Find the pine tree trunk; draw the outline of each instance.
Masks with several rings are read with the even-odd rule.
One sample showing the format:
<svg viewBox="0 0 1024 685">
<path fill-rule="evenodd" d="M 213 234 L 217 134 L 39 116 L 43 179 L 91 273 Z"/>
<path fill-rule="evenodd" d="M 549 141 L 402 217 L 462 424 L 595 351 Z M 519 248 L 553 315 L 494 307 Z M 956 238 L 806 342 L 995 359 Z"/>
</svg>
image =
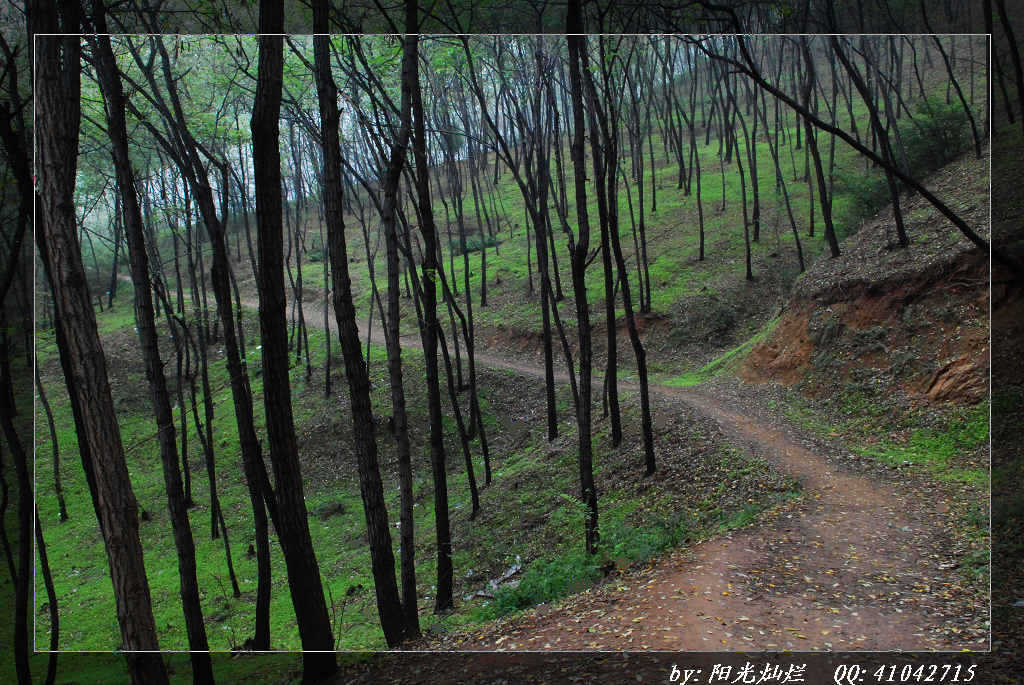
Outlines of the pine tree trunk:
<svg viewBox="0 0 1024 685">
<path fill-rule="evenodd" d="M 578 233 L 572 256 L 572 268 L 574 295 L 576 306 L 580 363 L 579 378 L 579 400 L 577 404 L 577 421 L 579 448 L 579 469 L 581 497 L 586 509 L 585 522 L 585 548 L 588 554 L 594 554 L 599 540 L 597 495 L 593 472 L 591 384 L 592 358 L 589 307 L 587 300 L 586 273 L 590 234 L 586 195 L 586 167 L 584 153 L 584 109 L 582 75 L 588 68 L 586 54 L 586 37 L 582 35 L 583 26 L 581 0 L 570 0 L 567 10 L 567 34 L 571 95 L 573 114 L 573 137 L 571 146 L 574 171 L 576 210 L 578 221 Z"/>
<path fill-rule="evenodd" d="M 409 82 L 413 123 L 413 144 L 416 190 L 421 216 L 420 230 L 423 238 L 422 285 L 422 302 L 424 321 L 422 331 L 428 398 L 431 464 L 434 483 L 435 520 L 437 543 L 437 573 L 435 613 L 443 613 L 454 609 L 452 553 L 440 392 L 437 354 L 439 329 L 437 314 L 437 233 L 434 221 L 429 188 L 429 167 L 426 151 L 426 130 L 420 85 L 415 70 L 406 75 Z"/>
<path fill-rule="evenodd" d="M 292 600 L 303 650 L 332 650 L 334 646 L 330 620 L 309 529 L 291 405 L 284 280 L 281 173 L 278 141 L 283 67 L 283 40 L 280 36 L 262 35 L 259 39 L 258 75 L 251 126 L 256 194 L 260 274 L 258 281 L 264 386 L 275 390 L 264 395 L 267 432 L 276 486 L 278 513 L 275 524 L 284 554 Z M 314 682 L 326 678 L 337 669 L 333 652 L 303 651 L 303 681 Z M 283 7 L 261 3 L 260 28 L 262 34 L 280 34 L 283 28 Z"/>
<path fill-rule="evenodd" d="M 333 304 L 348 381 L 361 492 L 366 523 L 379 616 L 388 646 L 393 648 L 405 639 L 405 620 L 395 578 L 395 567 L 383 487 L 379 469 L 368 373 L 362 354 L 351 291 L 342 210 L 343 193 L 339 136 L 339 114 L 337 106 L 337 92 L 330 69 L 329 38 L 319 35 L 314 38 L 317 89 L 320 112 L 323 149 L 324 200 L 333 289 Z M 318 26 L 327 26 L 327 0 L 321 0 L 316 7 Z M 275 84 L 280 98 L 280 81 Z"/>
<path fill-rule="evenodd" d="M 114 166 L 121 198 L 135 304 L 135 315 L 140 345 L 156 423 L 167 499 L 178 561 L 180 591 L 195 683 L 214 683 L 212 664 L 200 600 L 194 544 L 179 470 L 175 427 L 159 346 L 150 279 L 150 269 L 144 234 L 143 218 L 135 188 L 136 183 L 129 156 L 124 97 L 113 51 L 108 36 L 98 36 L 93 44 L 97 55 L 97 70 L 105 102 Z"/>
<path fill-rule="evenodd" d="M 60 352 L 73 401 L 78 404 L 76 427 L 98 517 L 107 552 L 122 639 L 121 650 L 159 650 L 139 531 L 138 508 L 129 477 L 106 370 L 106 364 L 88 292 L 77 239 L 73 199 L 79 120 L 80 38 L 76 35 L 69 38 L 50 38 L 37 40 L 35 101 L 39 192 L 36 236 L 47 275 L 53 289 Z M 134 682 L 156 684 L 168 682 L 167 672 L 159 652 L 129 655 L 129 670 Z M 46 6 L 33 17 L 40 32 L 57 33 L 59 28 L 55 8 Z M 74 34 L 79 28 L 73 5 L 66 5 L 63 28 Z"/>
</svg>

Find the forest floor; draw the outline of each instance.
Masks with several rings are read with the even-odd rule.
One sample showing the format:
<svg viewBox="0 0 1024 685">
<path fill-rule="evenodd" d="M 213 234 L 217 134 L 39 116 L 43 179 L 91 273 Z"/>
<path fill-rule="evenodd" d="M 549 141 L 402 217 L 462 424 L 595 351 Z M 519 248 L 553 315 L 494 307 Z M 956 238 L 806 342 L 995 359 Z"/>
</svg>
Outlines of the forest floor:
<svg viewBox="0 0 1024 685">
<path fill-rule="evenodd" d="M 485 623 L 470 621 L 433 623 L 424 638 L 405 647 L 411 651 L 612 651 L 635 650 L 716 651 L 986 650 L 989 646 L 990 605 L 987 590 L 987 504 L 982 496 L 986 483 L 948 480 L 910 462 L 880 458 L 859 448 L 877 445 L 863 433 L 875 429 L 881 442 L 905 443 L 917 425 L 891 434 L 886 426 L 902 419 L 875 416 L 861 432 L 843 430 L 843 418 L 801 415 L 798 402 L 779 385 L 742 382 L 715 365 L 745 351 L 774 325 L 709 365 L 717 371 L 673 377 L 683 367 L 656 346 L 679 348 L 665 322 L 652 319 L 644 336 L 661 364 L 653 367 L 652 404 L 663 416 L 686 413 L 716 424 L 731 445 L 769 462 L 777 471 L 800 482 L 802 495 L 759 513 L 750 525 L 611 570 L 595 585 L 583 582 L 578 593 Z M 914 317 L 846 322 L 829 346 L 833 359 L 867 371 L 864 345 L 884 342 L 890 367 L 897 346 L 913 351 L 920 367 L 922 349 L 943 357 L 949 344 L 936 344 L 935 336 L 961 341 L 961 322 L 985 321 L 974 309 L 959 311 L 965 302 L 959 296 L 932 303 L 915 300 Z M 477 328 L 476 362 L 484 368 L 508 371 L 535 384 L 545 376 L 536 332 L 485 324 Z M 369 682 L 407 681 L 409 665 L 398 658 L 381 658 L 344 666 L 340 681 L 363 677 Z M 924 211 L 916 213 L 912 228 L 921 246 L 914 256 L 949 255 L 946 231 Z M 847 388 L 808 343 L 800 376 L 821 375 L 832 389 Z M 622 344 L 619 389 L 626 396 L 638 390 L 627 344 Z M 304 300 L 305 320 L 311 330 L 324 322 L 321 294 L 309 289 Z M 421 682 L 450 682 L 449 663 L 442 661 L 422 665 Z M 976 452 L 955 455 L 955 468 L 987 475 L 983 457 Z M 457 679 L 476 683 L 488 670 L 487 661 L 470 661 Z M 414 326 L 406 326 L 400 344 L 409 351 L 423 347 Z M 925 325 L 919 340 L 905 331 L 950 316 L 956 331 Z M 242 283 L 241 304 L 251 310 L 258 309 L 258 297 Z M 565 386 L 569 380 L 556 350 L 556 382 Z M 383 343 L 383 330 L 377 320 L 369 330 L 372 342 Z M 903 279 L 924 269 L 917 263 L 895 272 Z M 871 395 L 870 408 L 887 413 L 890 405 Z M 949 184 L 965 182 L 958 166 L 949 171 Z M 780 337 L 802 340 L 777 319 Z M 821 304 L 815 311 L 837 318 L 841 310 Z M 866 231 L 861 243 L 875 246 L 885 243 Z M 603 363 L 595 362 L 595 389 L 599 394 Z M 661 453 L 659 480 L 673 465 Z M 811 402 L 804 411 L 821 412 L 823 402 Z M 328 329 L 337 331 L 333 312 L 328 312 Z M 884 396 L 893 383 L 879 385 Z M 884 230 L 878 217 L 872 231 Z M 905 256 L 896 252 L 887 263 Z"/>
<path fill-rule="evenodd" d="M 755 525 L 670 554 L 637 571 L 623 574 L 596 588 L 479 631 L 426 643 L 423 647 L 464 649 L 649 650 L 707 651 L 774 650 L 984 650 L 988 648 L 988 599 L 965 586 L 962 576 L 952 506 L 934 484 L 902 475 L 898 483 L 838 451 L 825 451 L 814 441 L 757 410 L 738 384 L 712 391 L 655 386 L 655 395 L 672 394 L 719 423 L 726 435 L 802 482 L 802 497 L 770 512 Z"/>
<path fill-rule="evenodd" d="M 802 483 L 802 496 L 763 514 L 758 524 L 670 553 L 640 568 L 613 572 L 599 586 L 465 633 L 430 635 L 409 648 L 428 650 L 658 650 L 701 651 L 770 650 L 988 650 L 989 640 L 989 598 L 965 581 L 961 558 L 969 552 L 957 531 L 964 502 L 957 502 L 957 489 L 851 454 L 848 450 L 813 437 L 784 419 L 757 387 L 724 378 L 698 389 L 651 384 L 654 400 L 680 401 L 717 423 L 735 445 L 745 447 Z M 542 378 L 543 367 L 528 359 L 503 356 L 494 347 L 475 353 L 478 364 Z M 307 305 L 307 321 L 321 325 L 323 313 Z M 402 336 L 402 347 L 421 348 L 418 336 Z M 634 381 L 620 381 L 621 391 L 637 391 Z M 382 341 L 383 331 L 374 328 L 372 338 Z M 567 382 L 564 371 L 556 379 Z"/>
</svg>

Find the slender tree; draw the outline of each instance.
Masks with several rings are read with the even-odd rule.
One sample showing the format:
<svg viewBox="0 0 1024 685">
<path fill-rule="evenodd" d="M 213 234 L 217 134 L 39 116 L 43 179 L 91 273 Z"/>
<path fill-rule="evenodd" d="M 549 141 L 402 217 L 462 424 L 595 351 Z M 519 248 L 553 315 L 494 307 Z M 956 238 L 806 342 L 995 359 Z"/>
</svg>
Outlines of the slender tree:
<svg viewBox="0 0 1024 685">
<path fill-rule="evenodd" d="M 35 384 L 40 402 L 43 407 L 51 443 L 51 448 L 54 478 L 54 489 L 58 502 L 59 521 L 63 522 L 69 519 L 61 477 L 60 452 L 52 410 L 41 381 L 38 364 L 36 364 L 34 373 L 35 377 Z"/>
<path fill-rule="evenodd" d="M 599 540 L 598 517 L 598 501 L 593 471 L 591 385 L 592 356 L 590 319 L 587 299 L 586 276 L 590 234 L 586 192 L 586 165 L 584 153 L 584 126 L 583 74 L 589 68 L 587 60 L 587 40 L 583 33 L 582 6 L 580 0 L 569 0 L 566 22 L 570 79 L 570 92 L 573 114 L 573 134 L 571 149 L 574 171 L 576 209 L 578 222 L 577 235 L 571 253 L 573 286 L 577 317 L 579 357 L 579 400 L 577 404 L 577 422 L 579 449 L 578 457 L 581 497 L 586 509 L 585 522 L 585 548 L 588 553 L 594 554 Z"/>
<path fill-rule="evenodd" d="M 139 206 L 134 175 L 130 162 L 123 92 L 109 36 L 99 35 L 93 43 L 97 71 L 104 100 L 114 166 L 121 195 L 134 296 L 136 321 L 158 434 L 168 506 L 178 558 L 180 591 L 189 643 L 194 683 L 214 683 L 212 664 L 208 651 L 209 647 L 201 607 L 196 569 L 195 548 L 187 512 L 180 472 L 172 411 L 159 348 L 149 271 L 149 262 L 143 232 L 143 217 Z"/>
<path fill-rule="evenodd" d="M 38 39 L 36 46 L 35 94 L 38 171 L 38 229 L 36 237 L 54 298 L 59 347 L 69 391 L 78 407 L 76 422 L 85 468 L 106 548 L 121 631 L 121 648 L 133 652 L 126 657 L 134 683 L 168 683 L 167 672 L 160 654 L 139 533 L 138 507 L 129 478 L 101 345 L 88 292 L 75 223 L 73 198 L 80 110 L 80 47 L 77 6 L 63 5 L 59 22 L 57 7 L 47 2 L 36 6 L 33 20 L 41 33 L 58 33 L 61 29 L 74 35 Z"/>
<path fill-rule="evenodd" d="M 434 483 L 435 519 L 437 546 L 437 573 L 435 613 L 447 612 L 454 608 L 453 588 L 452 548 L 448 505 L 447 481 L 437 354 L 440 325 L 437 318 L 438 245 L 429 187 L 429 163 L 426 150 L 426 125 L 421 90 L 417 71 L 413 70 L 406 75 L 409 85 L 412 120 L 413 124 L 412 143 L 415 166 L 415 188 L 420 215 L 420 234 L 423 240 L 421 294 L 423 313 L 422 333 L 428 397 L 431 464 Z"/>
<path fill-rule="evenodd" d="M 283 31 L 283 6 L 262 2 L 260 6 L 260 32 L 258 78 L 251 122 L 260 272 L 258 281 L 264 386 L 274 390 L 264 395 L 268 439 L 275 479 L 278 513 L 275 522 L 285 559 L 291 596 L 303 648 L 303 682 L 318 682 L 337 670 L 331 625 L 309 529 L 291 405 L 284 281 L 281 170 L 278 140 L 283 71 L 283 39 L 279 36 Z"/>
<path fill-rule="evenodd" d="M 361 493 L 369 541 L 378 612 L 387 643 L 392 648 L 405 639 L 405 619 L 395 578 L 395 565 L 382 482 L 379 469 L 368 373 L 362 354 L 352 297 L 342 211 L 342 188 L 337 92 L 330 66 L 329 36 L 323 35 L 327 28 L 328 5 L 326 0 L 319 0 L 315 7 L 318 35 L 314 37 L 314 53 L 323 150 L 323 164 L 325 216 L 331 264 L 334 308 L 349 389 Z"/>
</svg>

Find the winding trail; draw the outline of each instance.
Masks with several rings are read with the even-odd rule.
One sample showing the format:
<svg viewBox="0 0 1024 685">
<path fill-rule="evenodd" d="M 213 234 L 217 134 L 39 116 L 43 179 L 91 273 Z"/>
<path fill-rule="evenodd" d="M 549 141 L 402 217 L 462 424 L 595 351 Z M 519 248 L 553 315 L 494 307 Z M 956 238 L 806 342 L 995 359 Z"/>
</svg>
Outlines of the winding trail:
<svg viewBox="0 0 1024 685">
<path fill-rule="evenodd" d="M 677 399 L 716 421 L 731 441 L 765 458 L 803 484 L 803 496 L 784 505 L 754 525 L 662 556 L 644 569 L 611 576 L 608 582 L 559 602 L 486 626 L 483 630 L 430 640 L 413 648 L 476 650 L 606 650 L 749 651 L 866 650 L 939 651 L 987 650 L 989 607 L 972 605 L 971 593 L 964 588 L 945 497 L 926 487 L 903 487 L 842 467 L 837 455 L 821 454 L 790 427 L 766 422 L 699 388 L 683 388 L 651 384 L 651 396 Z M 476 360 L 480 365 L 543 378 L 543 367 L 526 361 L 509 359 L 489 350 L 476 350 Z M 322 328 L 323 312 L 320 304 L 306 303 L 308 325 Z M 402 348 L 423 349 L 418 335 L 402 335 Z M 371 338 L 382 343 L 383 331 L 375 324 Z M 259 303 L 253 297 L 242 301 L 245 307 L 257 308 Z M 636 390 L 636 385 L 623 381 L 621 389 Z M 568 382 L 564 370 L 556 374 L 561 382 Z"/>
</svg>

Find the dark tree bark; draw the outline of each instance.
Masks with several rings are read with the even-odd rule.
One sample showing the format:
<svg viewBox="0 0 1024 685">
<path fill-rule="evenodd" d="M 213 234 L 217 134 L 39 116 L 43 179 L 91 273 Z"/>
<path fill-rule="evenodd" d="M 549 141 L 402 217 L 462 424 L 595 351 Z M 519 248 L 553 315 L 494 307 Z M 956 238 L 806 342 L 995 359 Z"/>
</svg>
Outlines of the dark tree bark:
<svg viewBox="0 0 1024 685">
<path fill-rule="evenodd" d="M 285 559 L 292 601 L 304 650 L 332 650 L 334 646 L 330 621 L 309 529 L 291 405 L 284 280 L 281 175 L 278 140 L 283 66 L 283 40 L 278 36 L 264 35 L 259 38 L 259 69 L 252 121 L 254 176 L 256 187 L 258 242 L 260 273 L 258 281 L 264 386 L 275 390 L 265 394 L 266 424 L 276 488 L 278 513 L 275 522 Z M 303 655 L 303 682 L 316 682 L 326 678 L 337 669 L 333 653 L 305 651 Z M 283 27 L 283 7 L 260 3 L 260 29 L 262 34 L 281 34 Z"/>
<path fill-rule="evenodd" d="M 51 685 L 55 682 L 59 644 L 59 619 L 58 600 L 55 590 L 52 573 L 47 554 L 38 508 L 34 508 L 36 544 L 47 597 L 50 626 L 49 656 L 45 684 Z"/>
<path fill-rule="evenodd" d="M 414 156 L 416 193 L 421 216 L 420 229 L 423 241 L 422 274 L 422 301 L 424 321 L 422 331 L 428 396 L 431 463 L 434 483 L 435 516 L 437 544 L 437 579 L 435 605 L 435 613 L 447 612 L 454 608 L 453 590 L 452 548 L 449 516 L 438 364 L 437 360 L 439 327 L 436 310 L 437 304 L 438 254 L 437 235 L 431 203 L 429 184 L 429 165 L 426 152 L 426 127 L 420 86 L 416 72 L 412 71 L 407 76 L 409 81 L 413 127 L 412 147 Z"/>
<path fill-rule="evenodd" d="M 128 249 L 135 304 L 135 314 L 140 344 L 156 422 L 167 499 L 178 560 L 180 592 L 188 638 L 194 683 L 214 683 L 214 678 L 200 600 L 196 571 L 195 548 L 187 512 L 180 472 L 172 411 L 159 348 L 149 272 L 149 262 L 143 232 L 143 219 L 136 192 L 135 178 L 130 163 L 123 91 L 109 37 L 101 35 L 93 43 L 98 77 L 104 100 L 114 166 L 122 201 L 125 233 Z"/>
<path fill-rule="evenodd" d="M 76 232 L 73 200 L 79 117 L 80 38 L 76 35 L 64 38 L 49 38 L 37 40 L 35 104 L 39 179 L 37 243 L 53 290 L 61 355 L 71 380 L 68 390 L 80 407 L 76 423 L 82 443 L 86 444 L 90 463 L 85 464 L 107 552 L 122 638 L 120 648 L 134 651 L 159 649 L 139 533 L 138 509 L 129 478 L 95 318 L 88 295 Z M 159 652 L 129 654 L 129 670 L 134 683 L 168 683 L 167 672 Z M 77 7 L 66 4 L 62 23 L 58 24 L 55 8 L 49 5 L 37 6 L 34 20 L 39 31 L 56 34 L 61 26 L 72 34 L 78 30 Z"/>
<path fill-rule="evenodd" d="M 608 167 L 615 163 L 615 145 L 606 132 L 603 136 L 599 130 L 594 112 L 598 106 L 589 78 L 585 73 L 590 101 L 589 115 L 592 160 L 595 178 L 601 242 L 600 247 L 605 290 L 606 361 L 604 391 L 607 398 L 607 408 L 610 418 L 613 446 L 618 447 L 622 441 L 621 412 L 618 399 L 617 334 L 615 310 L 615 284 L 613 276 L 609 229 L 610 218 L 609 214 L 610 204 L 606 189 L 615 182 L 608 179 L 614 172 Z M 616 224 L 613 230 L 619 230 Z"/>
<path fill-rule="evenodd" d="M 406 638 L 405 619 L 395 578 L 395 565 L 382 482 L 379 469 L 368 373 L 362 354 L 352 297 L 342 211 L 343 196 L 337 92 L 330 66 L 329 37 L 318 34 L 314 39 L 317 90 L 320 112 L 323 161 L 325 215 L 331 264 L 334 309 L 348 382 L 361 492 L 368 536 L 379 618 L 388 646 L 393 648 Z M 320 0 L 315 7 L 317 23 L 321 30 L 326 30 L 328 7 L 326 0 Z M 265 270 L 267 262 L 261 259 Z"/>
<path fill-rule="evenodd" d="M 0 434 L 4 435 L 0 443 L 0 541 L 14 588 L 13 669 L 20 685 L 31 683 L 28 608 L 30 592 L 31 536 L 30 507 L 34 507 L 34 493 L 28 454 L 21 440 L 30 430 L 31 419 L 23 416 L 15 423 L 17 397 L 29 396 L 31 386 L 23 380 L 16 383 L 11 373 L 12 350 L 9 345 L 20 327 L 24 332 L 25 364 L 35 366 L 36 378 L 45 409 L 49 410 L 38 377 L 38 367 L 35 363 L 32 339 L 33 320 L 29 303 L 30 277 L 25 270 L 24 245 L 36 200 L 29 161 L 30 133 L 25 124 L 24 107 L 28 100 L 19 93 L 19 58 L 0 37 L 5 56 L 0 84 L 5 86 L 8 101 L 0 105 L 0 136 L 6 164 L 5 182 L 13 177 L 18 200 L 17 217 L 11 232 L 5 225 L 7 255 L 0 278 Z M 7 518 L 9 491 L 2 451 L 5 442 L 11 452 L 18 484 L 18 563 L 16 567 L 8 535 Z M 49 662 L 48 682 L 52 682 L 57 657 L 53 653 Z M 40 540 L 39 549 L 43 556 L 44 578 L 49 579 L 48 565 L 45 561 L 45 549 Z M 11 326 L 7 320 L 8 307 L 21 315 Z M 51 646 L 58 636 L 58 623 L 51 620 Z M 54 474 L 64 518 L 66 514 L 59 484 L 59 472 Z M 51 619 L 56 609 L 56 599 L 51 597 Z M 25 297 L 22 303 L 8 297 L 13 294 Z M 52 422 L 50 417 L 51 439 L 56 447 Z M 42 530 L 36 515 L 36 533 Z M 77 412 L 77 405 L 72 397 L 72 408 Z"/>
<path fill-rule="evenodd" d="M 693 159 L 695 179 L 695 190 L 698 215 L 699 244 L 698 261 L 705 261 L 705 235 L 700 156 L 697 148 L 695 104 L 697 96 L 697 88 L 700 82 L 695 72 L 696 68 L 696 60 L 691 51 L 687 49 L 688 64 L 691 72 L 690 79 L 689 102 L 691 113 L 685 120 L 690 133 L 690 153 Z"/>
<path fill-rule="evenodd" d="M 459 404 L 457 391 L 449 353 L 443 332 L 439 336 L 439 342 L 445 367 L 449 397 L 456 423 L 465 462 L 468 484 L 471 500 L 471 511 L 469 519 L 474 521 L 480 510 L 480 504 L 479 493 L 469 445 L 469 435 Z M 447 297 L 454 300 L 454 293 L 446 292 Z M 458 335 L 454 331 L 452 335 Z M 448 290 L 447 285 L 444 290 Z"/>
<path fill-rule="evenodd" d="M 407 636 L 413 637 L 419 634 L 415 566 L 415 549 L 411 452 L 399 337 L 400 317 L 399 303 L 400 291 L 400 277 L 399 244 L 397 230 L 397 215 L 398 195 L 402 169 L 406 161 L 411 130 L 411 95 L 412 81 L 416 78 L 417 36 L 414 31 L 418 24 L 416 3 L 406 3 L 406 35 L 403 40 L 403 53 L 401 70 L 401 95 L 398 132 L 391 146 L 382 192 L 381 223 L 385 235 L 387 267 L 387 314 L 384 327 L 392 405 L 392 419 L 399 471 L 402 604 Z"/>
<path fill-rule="evenodd" d="M 536 170 L 527 181 L 530 197 L 523 195 L 528 204 L 532 201 L 534 209 L 530 214 L 533 225 L 537 258 L 537 264 L 541 285 L 542 332 L 544 355 L 548 440 L 553 441 L 558 436 L 558 425 L 553 364 L 553 351 L 550 320 L 551 316 L 550 310 L 557 306 L 550 295 L 550 271 L 547 232 L 549 223 L 549 213 L 547 196 L 550 159 L 546 143 L 546 129 L 542 117 L 543 103 L 541 78 L 543 67 L 543 38 L 537 37 L 537 82 L 535 87 L 533 112 L 534 148 L 533 156 Z M 530 155 L 527 155 L 528 168 Z"/>
<path fill-rule="evenodd" d="M 576 306 L 580 363 L 579 376 L 579 400 L 577 404 L 577 421 L 579 448 L 579 469 L 581 496 L 586 509 L 585 524 L 585 546 L 587 553 L 594 554 L 599 540 L 597 493 L 593 475 L 591 373 L 592 365 L 591 332 L 587 297 L 586 276 L 590 233 L 586 194 L 586 166 L 584 154 L 584 109 L 582 75 L 588 68 L 586 56 L 587 46 L 583 30 L 581 0 L 570 0 L 567 10 L 567 34 L 571 96 L 573 115 L 573 136 L 571 146 L 571 155 L 573 160 L 578 231 L 571 255 L 574 296 Z"/>
<path fill-rule="evenodd" d="M 14 663 L 19 684 L 29 685 L 32 681 L 29 660 L 30 651 L 29 634 L 29 600 L 32 595 L 31 550 L 34 490 L 32 481 L 30 457 L 21 440 L 14 418 L 18 413 L 15 404 L 14 382 L 10 367 L 10 357 L 4 312 L 0 309 L 0 323 L 5 327 L 0 333 L 0 431 L 11 453 L 18 485 L 18 543 L 16 568 L 6 535 L 6 519 L 0 519 L 5 528 L 3 542 L 15 593 L 14 610 Z M 7 498 L 7 483 L 3 482 L 3 506 L 0 513 L 6 514 Z"/>
</svg>

